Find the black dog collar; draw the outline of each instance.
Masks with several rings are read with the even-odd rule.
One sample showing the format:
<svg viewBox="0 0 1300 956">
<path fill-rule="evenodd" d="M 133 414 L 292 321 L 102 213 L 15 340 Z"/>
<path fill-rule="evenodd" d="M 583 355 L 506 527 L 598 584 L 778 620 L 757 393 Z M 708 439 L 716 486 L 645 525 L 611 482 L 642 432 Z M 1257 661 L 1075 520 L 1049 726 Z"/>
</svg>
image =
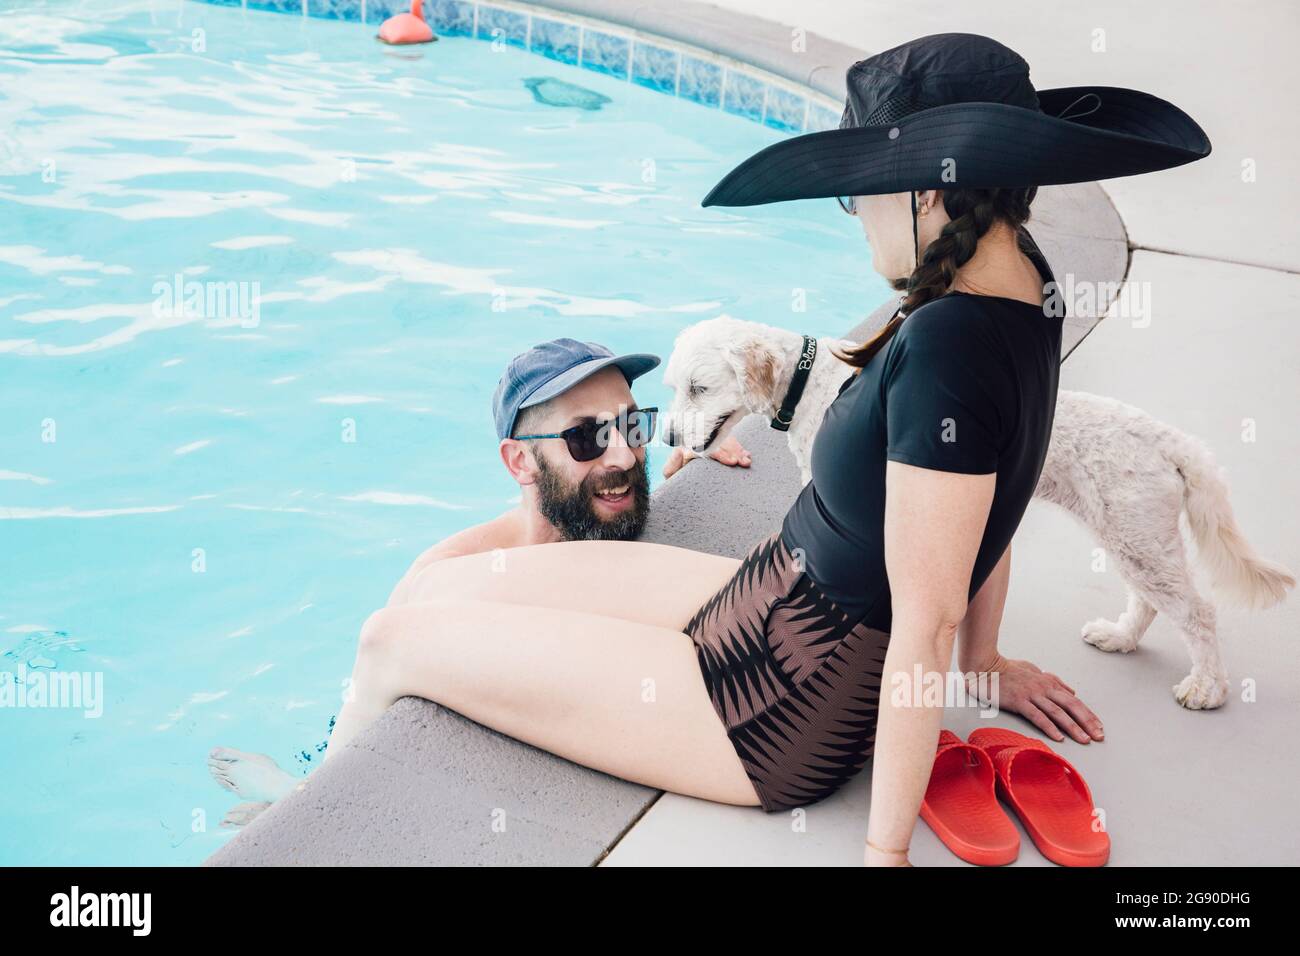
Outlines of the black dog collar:
<svg viewBox="0 0 1300 956">
<path fill-rule="evenodd" d="M 777 414 L 771 421 L 771 427 L 781 431 L 788 431 L 796 408 L 800 400 L 816 357 L 817 349 L 817 339 L 803 334 L 803 348 L 790 384 Z"/>
</svg>

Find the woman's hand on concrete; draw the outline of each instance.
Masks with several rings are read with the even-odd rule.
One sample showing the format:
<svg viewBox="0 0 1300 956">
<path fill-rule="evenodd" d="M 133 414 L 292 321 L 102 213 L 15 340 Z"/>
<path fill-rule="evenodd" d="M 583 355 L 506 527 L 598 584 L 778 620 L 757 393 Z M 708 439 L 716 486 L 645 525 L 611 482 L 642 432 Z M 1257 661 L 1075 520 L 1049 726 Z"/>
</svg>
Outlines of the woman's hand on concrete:
<svg viewBox="0 0 1300 956">
<path fill-rule="evenodd" d="M 1045 672 L 1029 661 L 1007 659 L 1000 656 L 985 671 L 998 674 L 997 700 L 993 703 L 1001 710 L 1020 714 L 1053 740 L 1063 740 L 1066 732 L 1079 743 L 1104 740 L 1103 726 L 1096 714 L 1076 696 L 1074 689 L 1054 674 Z"/>
</svg>

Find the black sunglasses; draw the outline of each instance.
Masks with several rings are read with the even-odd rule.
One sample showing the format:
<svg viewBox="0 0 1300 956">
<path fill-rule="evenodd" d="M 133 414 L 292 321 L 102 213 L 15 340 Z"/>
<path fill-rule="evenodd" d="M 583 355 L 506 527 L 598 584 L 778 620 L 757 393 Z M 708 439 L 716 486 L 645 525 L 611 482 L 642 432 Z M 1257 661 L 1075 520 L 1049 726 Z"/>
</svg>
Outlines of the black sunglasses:
<svg viewBox="0 0 1300 956">
<path fill-rule="evenodd" d="M 852 196 L 836 196 L 838 203 L 845 213 L 852 215 L 856 215 L 856 199 Z"/>
<path fill-rule="evenodd" d="M 654 437 L 658 408 L 652 407 L 632 410 L 617 418 L 599 422 L 593 420 L 585 421 L 557 433 L 539 434 L 517 436 L 517 440 L 532 439 L 564 439 L 571 457 L 577 462 L 587 462 L 601 457 L 609 443 L 609 429 L 617 423 L 618 430 L 629 447 L 638 448 L 648 444 Z"/>
</svg>

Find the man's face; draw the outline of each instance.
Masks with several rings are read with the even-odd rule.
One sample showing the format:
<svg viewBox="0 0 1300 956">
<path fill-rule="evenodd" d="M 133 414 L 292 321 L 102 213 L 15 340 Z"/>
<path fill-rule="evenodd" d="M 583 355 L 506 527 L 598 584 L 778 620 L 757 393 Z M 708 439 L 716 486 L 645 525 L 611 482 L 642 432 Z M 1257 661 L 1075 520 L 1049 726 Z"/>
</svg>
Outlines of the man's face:
<svg viewBox="0 0 1300 956">
<path fill-rule="evenodd" d="M 609 439 L 600 457 L 588 462 L 575 462 L 562 439 L 530 441 L 537 466 L 538 509 L 566 540 L 632 540 L 639 535 L 647 519 L 649 507 L 649 482 L 646 448 L 630 448 L 617 428 L 610 427 L 601 431 Z M 621 371 L 612 367 L 595 374 L 546 404 L 545 414 L 538 418 L 536 432 L 555 433 L 586 421 L 604 422 L 637 407 Z"/>
</svg>

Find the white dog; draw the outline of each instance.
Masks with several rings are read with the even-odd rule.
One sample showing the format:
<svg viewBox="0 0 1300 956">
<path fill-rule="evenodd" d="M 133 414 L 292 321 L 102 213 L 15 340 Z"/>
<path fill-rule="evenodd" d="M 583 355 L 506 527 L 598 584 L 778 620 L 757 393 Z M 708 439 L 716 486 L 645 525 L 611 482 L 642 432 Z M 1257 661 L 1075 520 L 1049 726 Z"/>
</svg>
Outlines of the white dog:
<svg viewBox="0 0 1300 956">
<path fill-rule="evenodd" d="M 1128 589 L 1127 608 L 1115 622 L 1100 617 L 1083 625 L 1082 639 L 1104 651 L 1133 651 L 1159 611 L 1176 624 L 1192 658 L 1191 673 L 1173 688 L 1178 703 L 1190 709 L 1217 708 L 1226 701 L 1229 687 L 1217 640 L 1215 606 L 1196 590 L 1178 519 L 1185 510 L 1199 558 L 1220 596 L 1250 607 L 1267 607 L 1280 601 L 1296 582 L 1289 569 L 1256 555 L 1234 520 L 1226 484 L 1206 444 L 1115 399 L 1060 389 L 1047 458 L 1035 494 L 1066 509 L 1089 528 L 1115 562 Z M 679 335 L 665 371 L 665 382 L 676 394 L 664 424 L 665 437 L 697 454 L 705 452 L 750 413 L 772 418 L 781 406 L 804 347 L 800 334 L 724 316 L 690 326 Z M 851 369 L 832 354 L 831 345 L 850 348 L 855 342 L 822 338 L 788 433 L 789 444 L 807 484 L 813 442 L 825 412 Z"/>
</svg>

